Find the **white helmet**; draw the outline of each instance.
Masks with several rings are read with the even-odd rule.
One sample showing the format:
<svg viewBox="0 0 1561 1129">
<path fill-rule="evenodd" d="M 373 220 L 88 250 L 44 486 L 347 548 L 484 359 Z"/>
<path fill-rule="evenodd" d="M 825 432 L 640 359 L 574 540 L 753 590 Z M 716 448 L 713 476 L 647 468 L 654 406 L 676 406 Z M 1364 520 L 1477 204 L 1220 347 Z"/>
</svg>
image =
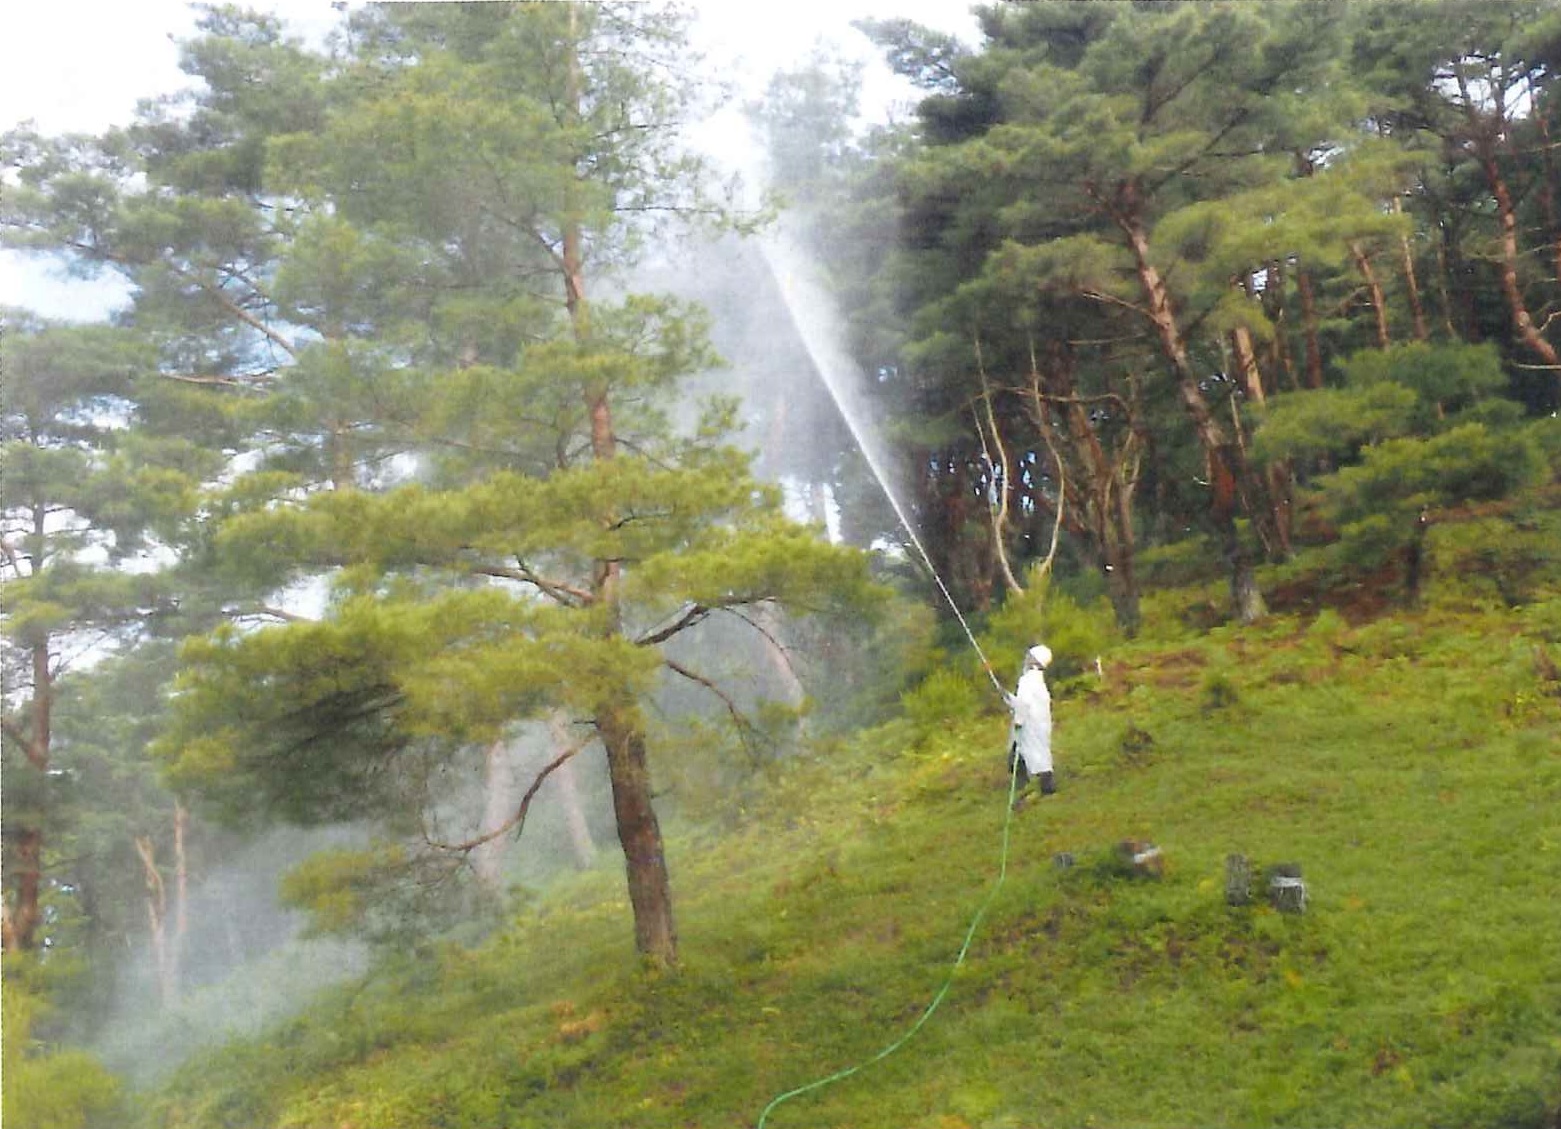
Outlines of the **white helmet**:
<svg viewBox="0 0 1561 1129">
<path fill-rule="evenodd" d="M 1050 664 L 1053 658 L 1053 652 L 1043 644 L 1037 644 L 1027 651 L 1024 664 L 1027 669 L 1031 668 L 1046 669 Z"/>
</svg>

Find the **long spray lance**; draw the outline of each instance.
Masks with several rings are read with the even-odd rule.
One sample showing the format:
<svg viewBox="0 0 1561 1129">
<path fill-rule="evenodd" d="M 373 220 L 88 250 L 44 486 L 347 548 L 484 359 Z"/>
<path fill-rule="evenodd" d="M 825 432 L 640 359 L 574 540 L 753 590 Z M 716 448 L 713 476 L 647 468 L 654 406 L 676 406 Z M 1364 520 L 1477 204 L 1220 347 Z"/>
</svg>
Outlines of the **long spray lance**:
<svg viewBox="0 0 1561 1129">
<path fill-rule="evenodd" d="M 860 378 L 858 365 L 836 344 L 841 338 L 830 305 L 809 282 L 792 252 L 778 240 L 764 239 L 759 246 L 782 295 L 793 322 L 820 377 L 911 542 L 963 630 L 993 686 L 1006 702 L 1007 696 L 981 646 L 914 529 L 889 479 L 874 436 L 866 428 L 864 407 L 854 393 Z M 1014 796 L 1017 788 L 1017 759 L 1011 764 L 1007 807 L 1003 826 L 997 878 L 971 920 L 949 972 L 927 1006 L 906 1031 L 869 1058 L 776 1096 L 762 1111 L 755 1129 L 765 1129 L 770 1114 L 783 1103 L 846 1079 L 895 1053 L 925 1025 L 949 992 L 980 924 L 1006 879 Z"/>
</svg>

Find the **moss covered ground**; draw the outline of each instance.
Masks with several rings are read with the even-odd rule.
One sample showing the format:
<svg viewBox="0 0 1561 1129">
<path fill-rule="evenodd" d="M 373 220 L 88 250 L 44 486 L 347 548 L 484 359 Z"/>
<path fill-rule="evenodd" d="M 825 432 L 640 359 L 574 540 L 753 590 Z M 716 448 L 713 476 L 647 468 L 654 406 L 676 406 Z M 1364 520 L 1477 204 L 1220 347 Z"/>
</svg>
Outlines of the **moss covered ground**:
<svg viewBox="0 0 1561 1129">
<path fill-rule="evenodd" d="M 1536 589 L 1516 608 L 1475 588 L 1436 592 L 1420 610 L 1360 618 L 1334 611 L 1278 616 L 1257 627 L 1185 628 L 1197 591 L 1149 599 L 1144 639 L 1108 648 L 1101 670 L 1063 686 L 1057 709 L 1060 792 L 1015 816 L 1008 876 L 943 1007 L 906 1047 L 851 1079 L 777 1108 L 769 1126 L 952 1129 L 1046 1126 L 1478 1126 L 1550 1129 L 1561 1103 L 1561 687 L 1545 657 L 1561 657 L 1561 593 Z M 901 719 L 775 769 L 762 803 L 725 830 L 678 830 L 670 844 L 684 953 L 678 973 L 651 977 L 637 967 L 617 860 L 551 889 L 481 946 L 428 949 L 330 996 L 285 1028 L 201 1058 L 145 1102 L 144 1119 L 155 1126 L 338 1129 L 751 1126 L 775 1094 L 871 1055 L 911 1024 L 945 977 L 971 915 L 994 881 L 1005 810 L 1004 722 L 996 704 L 942 718 L 924 702 Z M 1256 865 L 1299 863 L 1309 888 L 1306 913 L 1225 904 L 1225 857 L 1239 851 Z M 1159 845 L 1166 865 L 1161 877 L 1131 876 L 1108 864 L 1112 844 L 1131 838 Z"/>
</svg>

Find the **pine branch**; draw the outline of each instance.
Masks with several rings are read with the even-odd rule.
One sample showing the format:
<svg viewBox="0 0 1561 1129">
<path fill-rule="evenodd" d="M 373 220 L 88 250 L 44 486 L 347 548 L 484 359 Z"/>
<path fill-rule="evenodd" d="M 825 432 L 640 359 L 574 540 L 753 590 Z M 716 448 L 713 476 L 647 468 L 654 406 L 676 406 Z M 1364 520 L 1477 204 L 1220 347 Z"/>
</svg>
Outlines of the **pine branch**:
<svg viewBox="0 0 1561 1129">
<path fill-rule="evenodd" d="M 239 610 L 232 613 L 235 618 L 243 618 L 260 617 L 271 618 L 288 623 L 312 623 L 319 622 L 310 617 L 291 612 L 273 606 L 262 604 L 251 605 L 250 610 Z"/>
<path fill-rule="evenodd" d="M 596 599 L 595 594 L 587 590 L 549 579 L 542 578 L 522 562 L 519 562 L 519 570 L 523 574 L 523 578 L 560 603 L 565 603 L 561 596 L 569 596 L 581 605 L 594 603 Z"/>
<path fill-rule="evenodd" d="M 471 839 L 458 843 L 446 843 L 432 839 L 425 828 L 423 836 L 425 843 L 433 848 L 454 853 L 466 854 L 501 837 L 513 829 L 517 838 L 521 835 L 532 802 L 543 784 L 552 773 L 583 750 L 590 739 L 590 735 L 586 735 L 542 768 L 524 794 L 514 815 L 498 827 Z"/>
<path fill-rule="evenodd" d="M 1168 170 L 1158 179 L 1147 185 L 1146 195 L 1153 195 L 1167 184 L 1181 176 L 1212 153 L 1228 134 L 1245 122 L 1250 115 L 1249 107 L 1240 107 L 1222 127 L 1217 130 L 1206 144 L 1190 157 Z"/>
<path fill-rule="evenodd" d="M 203 281 L 187 272 L 175 268 L 176 272 L 191 281 L 236 319 L 252 328 L 296 360 L 298 353 L 297 348 L 289 339 L 266 324 L 238 303 L 219 287 Z"/>
<path fill-rule="evenodd" d="M 758 728 L 737 706 L 734 700 L 713 681 L 673 660 L 664 656 L 662 661 L 672 671 L 704 688 L 721 700 L 738 731 L 739 737 L 746 751 L 752 756 L 755 751 L 748 738 L 760 736 Z"/>
<path fill-rule="evenodd" d="M 593 603 L 596 598 L 592 592 L 562 582 L 541 577 L 522 563 L 518 568 L 512 568 L 496 565 L 472 564 L 465 566 L 472 574 L 510 580 L 532 585 L 559 604 L 568 607 L 577 607 Z"/>
<path fill-rule="evenodd" d="M 668 510 L 648 513 L 631 513 L 604 526 L 607 532 L 617 532 L 632 524 L 647 521 L 663 520 L 674 516 L 675 510 Z"/>
<path fill-rule="evenodd" d="M 657 645 L 671 638 L 685 629 L 692 626 L 707 617 L 711 609 L 701 604 L 691 603 L 684 607 L 677 619 L 665 627 L 634 639 L 635 644 L 641 646 Z"/>
<path fill-rule="evenodd" d="M 1152 317 L 1148 310 L 1139 305 L 1113 295 L 1090 289 L 1081 289 L 1077 292 L 1083 297 L 1106 304 L 1114 305 L 1129 310 L 1146 318 Z"/>
<path fill-rule="evenodd" d="M 728 606 L 718 609 L 741 620 L 762 636 L 782 659 L 793 678 L 800 678 L 791 657 L 790 651 L 763 625 L 734 606 Z"/>
<path fill-rule="evenodd" d="M 1119 393 L 1109 392 L 1093 395 L 1059 395 L 1040 391 L 1036 389 L 1024 388 L 1026 389 L 1008 389 L 1012 391 L 1023 391 L 1031 394 L 1034 398 L 1048 403 L 1069 404 L 1084 406 L 1100 403 L 1114 403 L 1130 416 L 1131 412 L 1127 402 Z"/>
<path fill-rule="evenodd" d="M 298 350 L 290 340 L 269 326 L 236 302 L 218 286 L 203 280 L 186 268 L 172 264 L 133 259 L 128 256 L 77 240 L 67 240 L 64 245 L 81 253 L 121 267 L 139 267 L 162 266 L 175 276 L 193 284 L 209 296 L 236 319 L 252 328 L 296 359 Z"/>
<path fill-rule="evenodd" d="M 163 379 L 192 385 L 235 389 L 241 391 L 258 391 L 253 381 L 274 375 L 275 369 L 242 377 L 200 374 L 183 374 L 163 373 L 158 375 Z"/>
</svg>

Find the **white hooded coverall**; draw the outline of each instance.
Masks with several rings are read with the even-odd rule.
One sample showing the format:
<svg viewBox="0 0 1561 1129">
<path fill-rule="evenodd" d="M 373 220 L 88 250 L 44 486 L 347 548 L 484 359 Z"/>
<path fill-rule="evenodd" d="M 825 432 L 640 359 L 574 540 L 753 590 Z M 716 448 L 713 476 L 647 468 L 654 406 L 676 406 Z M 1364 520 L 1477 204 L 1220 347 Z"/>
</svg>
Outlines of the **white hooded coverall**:
<svg viewBox="0 0 1561 1129">
<path fill-rule="evenodd" d="M 1027 653 L 1022 674 L 1014 695 L 1009 696 L 1009 704 L 1013 712 L 1012 746 L 1023 760 L 1029 775 L 1036 778 L 1053 770 L 1051 743 L 1052 725 L 1050 696 L 1043 672 L 1051 657 L 1051 652 L 1043 646 L 1036 646 Z"/>
</svg>

